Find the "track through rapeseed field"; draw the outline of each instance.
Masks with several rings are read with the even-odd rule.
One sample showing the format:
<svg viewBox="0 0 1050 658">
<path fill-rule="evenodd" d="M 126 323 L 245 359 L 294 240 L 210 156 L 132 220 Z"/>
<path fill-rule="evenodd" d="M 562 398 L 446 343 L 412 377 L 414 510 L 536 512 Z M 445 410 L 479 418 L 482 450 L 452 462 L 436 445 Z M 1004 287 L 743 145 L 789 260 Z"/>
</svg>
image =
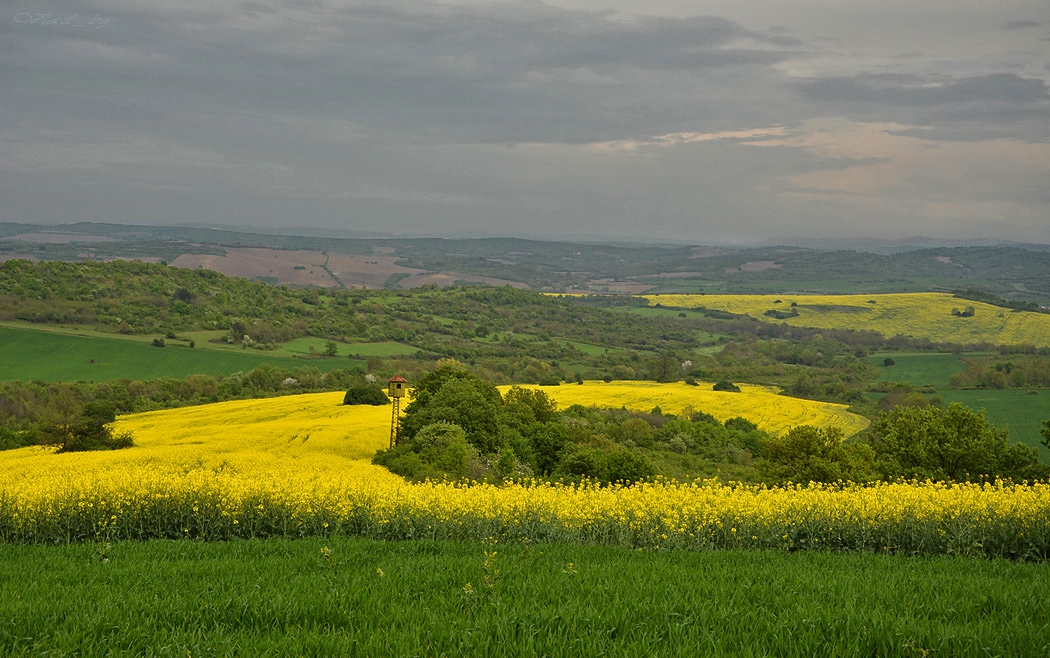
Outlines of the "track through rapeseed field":
<svg viewBox="0 0 1050 658">
<path fill-rule="evenodd" d="M 115 430 L 135 432 L 137 447 L 115 452 L 57 454 L 39 447 L 0 452 L 0 541 L 42 543 L 161 538 L 233 539 L 250 537 L 348 535 L 390 539 L 500 539 L 610 544 L 644 549 L 799 548 L 1004 556 L 1043 560 L 1050 556 L 1050 485 L 994 485 L 888 484 L 872 487 L 814 485 L 786 488 L 726 484 L 712 481 L 683 484 L 663 480 L 628 487 L 523 483 L 502 486 L 455 483 L 410 484 L 369 462 L 372 453 L 387 444 L 390 407 L 342 407 L 339 392 L 224 403 L 131 415 L 118 419 Z"/>
</svg>

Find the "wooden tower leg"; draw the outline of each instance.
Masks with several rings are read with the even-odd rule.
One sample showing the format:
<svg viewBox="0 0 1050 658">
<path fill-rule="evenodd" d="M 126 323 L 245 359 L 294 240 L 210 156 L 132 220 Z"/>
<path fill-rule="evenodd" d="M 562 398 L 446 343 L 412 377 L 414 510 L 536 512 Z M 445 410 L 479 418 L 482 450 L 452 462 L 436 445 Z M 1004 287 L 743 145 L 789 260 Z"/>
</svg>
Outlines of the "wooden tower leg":
<svg viewBox="0 0 1050 658">
<path fill-rule="evenodd" d="M 394 448 L 399 437 L 399 406 L 400 398 L 395 396 L 392 400 L 392 415 L 390 437 L 390 448 Z"/>
</svg>

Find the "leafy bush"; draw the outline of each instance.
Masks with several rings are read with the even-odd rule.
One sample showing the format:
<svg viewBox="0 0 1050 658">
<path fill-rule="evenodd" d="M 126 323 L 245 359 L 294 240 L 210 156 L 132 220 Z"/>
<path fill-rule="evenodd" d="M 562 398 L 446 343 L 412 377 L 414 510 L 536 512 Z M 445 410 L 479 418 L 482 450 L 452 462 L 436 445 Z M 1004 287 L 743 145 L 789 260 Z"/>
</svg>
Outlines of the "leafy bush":
<svg viewBox="0 0 1050 658">
<path fill-rule="evenodd" d="M 792 482 L 796 483 L 849 481 L 864 482 L 876 479 L 873 467 L 874 454 L 869 445 L 861 443 L 844 443 L 841 431 L 837 427 L 821 428 L 805 425 L 794 428 L 785 434 L 777 437 L 769 437 L 762 442 L 762 454 L 765 459 L 762 470 L 767 481 L 773 483 Z"/>
<path fill-rule="evenodd" d="M 58 445 L 58 453 L 104 450 L 114 450 L 132 447 L 134 443 L 132 433 L 123 433 L 114 435 L 104 423 L 94 418 L 84 417 L 65 425 L 47 423 L 40 428 L 38 434 L 38 442 L 47 445 Z"/>
<path fill-rule="evenodd" d="M 738 386 L 731 382 L 726 380 L 720 380 L 713 385 L 712 390 L 716 391 L 735 392 L 740 392 L 741 390 Z"/>
<path fill-rule="evenodd" d="M 379 385 L 373 384 L 352 385 L 347 391 L 344 397 L 343 405 L 359 405 L 363 404 L 368 405 L 379 406 L 387 404 L 390 402 L 386 392 Z"/>
</svg>

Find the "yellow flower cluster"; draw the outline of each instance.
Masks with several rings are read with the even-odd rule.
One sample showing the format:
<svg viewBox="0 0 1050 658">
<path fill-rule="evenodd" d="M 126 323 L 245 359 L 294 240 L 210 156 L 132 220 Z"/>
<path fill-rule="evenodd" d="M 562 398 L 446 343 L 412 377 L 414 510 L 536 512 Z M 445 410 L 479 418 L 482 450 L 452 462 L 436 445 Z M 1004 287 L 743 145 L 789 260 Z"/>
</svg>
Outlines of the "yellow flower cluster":
<svg viewBox="0 0 1050 658">
<path fill-rule="evenodd" d="M 961 344 L 984 342 L 1050 346 L 1050 316 L 1032 312 L 1016 312 L 984 303 L 957 298 L 948 293 L 901 293 L 866 295 L 642 295 L 652 305 L 687 308 L 701 307 L 749 315 L 757 319 L 803 327 L 838 329 L 873 330 L 888 336 L 903 335 Z M 786 314 L 797 312 L 798 316 L 777 318 L 764 315 L 772 309 Z M 967 306 L 975 309 L 972 316 L 961 316 Z"/>
<path fill-rule="evenodd" d="M 387 442 L 390 407 L 344 407 L 338 394 L 325 393 L 264 400 L 241 401 L 134 415 L 118 419 L 116 430 L 135 432 L 137 447 L 123 451 L 58 455 L 36 447 L 0 453 L 0 542 L 40 542 L 190 537 L 208 539 L 343 534 L 381 538 L 484 539 L 488 538 L 602 543 L 649 549 L 739 547 L 812 548 L 990 555 L 1045 559 L 1050 555 L 1050 485 L 993 485 L 889 484 L 872 487 L 814 485 L 792 488 L 659 481 L 635 486 L 564 486 L 533 482 L 502 486 L 443 483 L 410 484 L 369 462 L 370 456 Z"/>
</svg>

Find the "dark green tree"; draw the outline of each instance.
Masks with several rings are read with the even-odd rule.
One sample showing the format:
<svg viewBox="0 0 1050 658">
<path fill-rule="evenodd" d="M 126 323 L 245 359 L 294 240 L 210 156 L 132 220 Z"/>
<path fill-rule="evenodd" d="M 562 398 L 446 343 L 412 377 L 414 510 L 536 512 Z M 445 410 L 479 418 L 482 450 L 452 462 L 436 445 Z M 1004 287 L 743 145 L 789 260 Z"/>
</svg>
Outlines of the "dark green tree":
<svg viewBox="0 0 1050 658">
<path fill-rule="evenodd" d="M 499 439 L 499 430 L 502 413 L 502 398 L 495 386 L 466 371 L 450 367 L 442 367 L 422 378 L 413 391 L 414 399 L 406 408 L 401 427 L 402 436 L 410 440 L 423 428 L 433 423 L 444 422 L 456 424 L 464 430 L 467 442 L 484 455 L 497 452 L 502 446 Z"/>
<path fill-rule="evenodd" d="M 870 442 L 875 452 L 877 467 L 884 478 L 890 479 L 898 477 L 936 480 L 969 481 L 1002 477 L 1017 480 L 1046 478 L 1049 469 L 1039 462 L 1035 449 L 1009 440 L 1009 431 L 989 425 L 983 411 L 976 411 L 953 402 L 947 409 L 930 406 L 895 407 L 891 412 L 881 414 L 873 425 Z"/>
<path fill-rule="evenodd" d="M 767 480 L 773 482 L 793 482 L 797 483 L 846 481 L 863 482 L 875 479 L 873 467 L 874 452 L 868 445 L 861 443 L 844 443 L 841 430 L 835 427 L 823 428 L 806 425 L 792 429 L 783 435 L 767 438 L 762 441 L 763 473 Z"/>
<path fill-rule="evenodd" d="M 366 404 L 376 406 L 384 405 L 390 402 L 386 392 L 378 384 L 363 384 L 350 387 L 345 394 L 343 404 L 346 405 L 355 405 Z"/>
</svg>

